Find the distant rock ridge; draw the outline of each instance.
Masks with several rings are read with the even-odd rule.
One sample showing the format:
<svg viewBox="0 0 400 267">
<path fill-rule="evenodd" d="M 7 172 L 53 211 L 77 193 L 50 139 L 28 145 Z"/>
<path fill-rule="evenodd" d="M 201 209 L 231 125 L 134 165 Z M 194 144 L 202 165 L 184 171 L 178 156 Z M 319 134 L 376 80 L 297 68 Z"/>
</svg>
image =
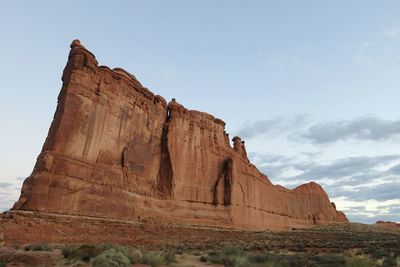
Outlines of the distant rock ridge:
<svg viewBox="0 0 400 267">
<path fill-rule="evenodd" d="M 396 222 L 388 221 L 377 221 L 375 224 L 382 227 L 389 229 L 396 230 L 400 230 L 400 223 Z"/>
<path fill-rule="evenodd" d="M 174 99 L 168 104 L 163 97 L 155 95 L 138 81 L 135 76 L 120 68 L 111 69 L 104 66 L 99 66 L 95 56 L 78 41 L 74 39 L 62 77 L 63 84 L 58 99 L 58 105 L 47 137 L 32 173 L 24 182 L 19 200 L 14 205 L 13 210 L 25 210 L 136 221 L 147 218 L 164 222 L 174 222 L 248 229 L 279 229 L 337 222 L 347 222 L 347 217 L 334 206 L 321 186 L 313 182 L 298 187 L 292 190 L 271 183 L 267 176 L 261 173 L 248 159 L 244 141 L 239 137 L 234 137 L 232 147 L 223 121 L 207 113 L 187 109 Z"/>
</svg>

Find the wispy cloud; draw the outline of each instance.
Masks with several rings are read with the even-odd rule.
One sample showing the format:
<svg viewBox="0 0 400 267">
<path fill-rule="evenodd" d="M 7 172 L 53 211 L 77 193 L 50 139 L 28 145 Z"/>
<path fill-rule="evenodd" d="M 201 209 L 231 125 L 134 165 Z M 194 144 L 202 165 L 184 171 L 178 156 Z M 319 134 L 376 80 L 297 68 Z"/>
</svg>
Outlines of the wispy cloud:
<svg viewBox="0 0 400 267">
<path fill-rule="evenodd" d="M 13 184 L 12 183 L 4 182 L 0 182 L 0 188 L 7 188 L 12 186 Z"/>
<path fill-rule="evenodd" d="M 372 46 L 372 43 L 367 41 L 365 41 L 360 43 L 349 45 L 349 48 L 353 48 L 358 49 L 358 50 L 367 48 Z"/>
<path fill-rule="evenodd" d="M 249 155 L 258 167 L 273 178 L 288 184 L 292 184 L 294 180 L 303 181 L 329 179 L 335 179 L 336 182 L 340 182 L 342 186 L 359 186 L 370 182 L 377 178 L 384 176 L 389 177 L 396 175 L 392 173 L 399 171 L 397 166 L 384 170 L 380 169 L 381 166 L 387 166 L 392 163 L 400 161 L 400 155 L 396 154 L 370 157 L 351 157 L 333 160 L 325 163 L 320 162 L 304 155 L 292 156 L 267 155 L 261 154 L 253 153 Z M 289 169 L 295 169 L 299 174 L 287 176 L 283 174 Z M 274 175 L 270 175 L 270 169 L 274 169 Z M 386 181 L 390 182 L 391 180 Z"/>
<path fill-rule="evenodd" d="M 346 197 L 339 197 L 335 198 L 332 198 L 336 203 L 342 207 L 342 210 L 346 211 L 350 209 L 354 209 L 355 207 L 360 209 L 360 212 L 367 212 L 367 216 L 370 214 L 371 216 L 379 212 L 380 213 L 388 213 L 391 207 L 396 207 L 400 206 L 400 198 L 398 199 L 391 199 L 384 201 L 379 201 L 375 199 L 368 199 L 361 201 L 355 201 L 350 199 Z M 368 213 L 369 212 L 373 213 L 372 214 Z"/>
<path fill-rule="evenodd" d="M 353 62 L 360 64 L 371 66 L 375 65 L 377 63 L 376 60 L 370 54 L 371 49 L 369 49 L 373 46 L 373 42 L 366 41 L 359 43 L 350 45 L 347 47 L 354 51 L 355 54 L 353 56 Z"/>
<path fill-rule="evenodd" d="M 317 144 L 324 144 L 331 143 L 342 140 L 345 141 L 351 139 L 381 141 L 387 140 L 400 135 L 400 120 L 386 120 L 371 116 L 367 116 L 351 120 L 343 120 L 324 122 L 316 124 L 310 127 L 298 136 L 301 139 Z"/>
<path fill-rule="evenodd" d="M 400 30 L 398 29 L 387 29 L 389 30 L 385 30 L 383 34 L 386 37 L 393 38 L 400 37 Z"/>
<path fill-rule="evenodd" d="M 378 220 L 400 221 L 400 198 L 390 199 L 385 201 L 368 198 L 364 200 L 360 201 L 361 200 L 355 201 L 346 197 L 339 197 L 330 199 L 339 207 L 345 212 L 350 219 L 355 221 L 368 223 L 372 223 Z"/>
<path fill-rule="evenodd" d="M 19 197 L 23 178 L 19 179 L 21 177 L 15 177 L 15 179 L 12 179 L 4 180 L 8 182 L 0 182 L 0 212 L 3 211 L 10 209 L 15 201 L 17 201 L 18 197 Z"/>
<path fill-rule="evenodd" d="M 1 183 L 0 184 L 0 212 L 3 211 L 8 210 L 12 205 L 15 201 L 14 197 L 15 189 L 12 187 L 13 185 L 14 184 L 3 182 Z"/>
<path fill-rule="evenodd" d="M 260 135 L 273 135 L 290 132 L 297 127 L 304 126 L 308 122 L 309 116 L 302 114 L 296 114 L 298 115 L 286 116 L 280 116 L 265 120 L 250 121 L 245 123 L 237 132 L 237 136 L 238 135 L 244 138 L 251 138 L 256 137 Z"/>
<path fill-rule="evenodd" d="M 393 174 L 400 175 L 400 164 L 397 165 L 392 167 L 388 170 L 388 172 Z"/>
<path fill-rule="evenodd" d="M 307 142 L 318 145 L 324 145 L 333 143 L 338 141 L 359 140 L 380 141 L 397 140 L 400 136 L 400 119 L 396 120 L 386 120 L 370 115 L 357 118 L 350 120 L 342 120 L 328 121 L 311 124 L 309 116 L 303 114 L 299 115 L 277 117 L 267 120 L 261 120 L 250 122 L 246 122 L 236 133 L 244 138 L 253 138 L 259 136 L 281 135 L 286 134 L 291 141 L 300 142 L 300 143 Z"/>
<path fill-rule="evenodd" d="M 267 64 L 274 70 L 283 70 L 287 73 L 294 72 L 294 73 L 300 70 L 306 72 L 304 73 L 313 74 L 317 70 L 316 66 L 316 62 L 314 60 L 312 55 L 312 51 L 306 46 L 295 48 L 287 51 L 283 51 L 280 53 L 274 53 L 273 55 L 265 56 L 265 49 L 259 49 L 257 53 L 260 56 L 267 59 Z"/>
<path fill-rule="evenodd" d="M 384 165 L 396 160 L 400 159 L 400 155 L 384 155 L 386 156 L 365 157 L 352 157 L 335 160 L 329 163 L 325 164 L 314 162 L 311 164 L 306 165 L 304 164 L 295 164 L 295 166 L 303 167 L 306 166 L 307 168 L 302 170 L 303 172 L 300 177 L 307 178 L 317 179 L 324 178 L 334 178 L 336 179 L 348 177 L 353 177 L 357 175 L 364 174 L 370 174 L 371 172 L 376 173 L 375 169 L 380 166 Z M 366 182 L 367 177 L 365 177 L 363 182 Z"/>
</svg>

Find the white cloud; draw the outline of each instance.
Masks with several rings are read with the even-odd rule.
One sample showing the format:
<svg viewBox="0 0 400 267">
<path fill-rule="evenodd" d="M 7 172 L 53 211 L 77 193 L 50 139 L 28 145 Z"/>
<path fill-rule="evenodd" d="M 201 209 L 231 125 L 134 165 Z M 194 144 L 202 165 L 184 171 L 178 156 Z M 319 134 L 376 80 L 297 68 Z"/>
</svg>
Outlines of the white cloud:
<svg viewBox="0 0 400 267">
<path fill-rule="evenodd" d="M 10 209 L 13 205 L 18 199 L 22 185 L 23 181 L 20 177 L 16 177 L 14 181 L 0 183 L 0 212 L 3 211 Z"/>
<path fill-rule="evenodd" d="M 356 44 L 353 44 L 349 46 L 349 48 L 364 49 L 368 47 L 372 46 L 372 43 L 367 41 L 364 42 Z"/>
<path fill-rule="evenodd" d="M 313 125 L 299 135 L 300 139 L 307 140 L 317 144 L 323 144 L 335 142 L 340 140 L 357 139 L 361 140 L 384 141 L 395 139 L 400 136 L 400 119 L 396 120 L 386 120 L 373 116 L 365 116 L 350 120 L 343 120 L 323 122 Z"/>
<path fill-rule="evenodd" d="M 351 211 L 351 213 L 362 215 L 369 217 L 375 217 L 381 215 L 385 215 L 390 213 L 390 208 L 394 206 L 400 206 L 400 199 L 393 199 L 384 201 L 380 201 L 375 199 L 369 199 L 358 201 L 352 200 L 344 196 L 333 198 L 330 199 L 335 203 L 337 208 L 345 212 L 347 211 Z M 364 207 L 361 210 L 360 207 Z"/>
<path fill-rule="evenodd" d="M 353 57 L 353 61 L 358 64 L 368 65 L 369 66 L 373 66 L 376 62 L 377 61 L 373 58 L 372 58 L 360 53 L 358 53 Z"/>
<path fill-rule="evenodd" d="M 396 29 L 389 29 L 385 31 L 384 32 L 383 34 L 385 37 L 394 38 L 400 37 L 400 30 Z"/>
<path fill-rule="evenodd" d="M 303 127 L 308 124 L 309 116 L 304 114 L 297 114 L 290 116 L 277 116 L 270 119 L 265 120 L 249 121 L 244 124 L 235 134 L 243 138 L 251 138 L 256 137 L 260 135 L 281 135 L 282 133 L 289 132 L 293 131 L 293 129 L 297 129 Z"/>
<path fill-rule="evenodd" d="M 400 137 L 400 119 L 394 120 L 386 120 L 373 115 L 369 115 L 363 116 L 349 120 L 343 120 L 327 121 L 314 124 L 310 124 L 310 116 L 306 114 L 298 114 L 289 116 L 279 116 L 266 120 L 261 120 L 246 122 L 236 133 L 243 138 L 253 138 L 259 136 L 279 136 L 286 133 L 290 140 L 300 143 L 307 141 L 317 145 L 323 145 L 339 141 L 356 140 L 383 141 L 399 141 Z"/>
</svg>

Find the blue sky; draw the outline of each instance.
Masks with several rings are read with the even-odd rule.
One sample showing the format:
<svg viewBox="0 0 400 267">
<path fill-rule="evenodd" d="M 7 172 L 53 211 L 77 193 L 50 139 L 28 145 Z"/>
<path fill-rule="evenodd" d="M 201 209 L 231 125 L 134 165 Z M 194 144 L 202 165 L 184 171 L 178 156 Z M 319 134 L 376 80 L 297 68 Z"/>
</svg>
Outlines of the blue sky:
<svg viewBox="0 0 400 267">
<path fill-rule="evenodd" d="M 61 86 L 61 74 L 66 62 L 71 41 L 77 38 L 96 55 L 99 63 L 112 67 L 121 67 L 133 73 L 145 86 L 169 100 L 174 97 L 188 108 L 208 112 L 224 120 L 231 136 L 238 134 L 244 137 L 251 160 L 275 183 L 280 183 L 291 188 L 311 180 L 321 183 L 340 209 L 344 210 L 351 220 L 370 223 L 379 219 L 400 221 L 400 30 L 400 1 L 183 1 L 0 1 L 0 120 L 2 127 L 0 134 L 0 209 L 5 210 L 17 199 L 23 179 L 30 174 L 45 138 L 55 110 L 57 96 Z"/>
</svg>

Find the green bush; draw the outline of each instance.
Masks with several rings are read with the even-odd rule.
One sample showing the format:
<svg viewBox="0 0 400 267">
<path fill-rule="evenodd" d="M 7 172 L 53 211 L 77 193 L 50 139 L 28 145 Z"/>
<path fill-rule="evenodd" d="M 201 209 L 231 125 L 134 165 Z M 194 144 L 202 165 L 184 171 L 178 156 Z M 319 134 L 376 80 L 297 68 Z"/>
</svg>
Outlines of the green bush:
<svg viewBox="0 0 400 267">
<path fill-rule="evenodd" d="M 234 267 L 236 262 L 235 257 L 235 255 L 222 255 L 222 257 L 221 257 L 215 261 L 215 263 L 219 263 L 222 264 L 227 267 Z"/>
<path fill-rule="evenodd" d="M 131 265 L 130 261 L 127 256 L 126 256 L 121 252 L 117 251 L 113 248 L 112 248 L 103 252 L 95 258 L 94 257 L 93 263 L 93 267 L 127 267 Z"/>
<path fill-rule="evenodd" d="M 267 257 L 268 256 L 264 255 L 256 254 L 258 255 L 253 255 L 249 256 L 249 261 L 252 263 L 263 263 L 267 261 Z"/>
<path fill-rule="evenodd" d="M 94 245 L 83 245 L 79 246 L 68 246 L 63 248 L 62 251 L 63 257 L 69 259 L 77 260 L 81 260 L 87 262 L 88 262 L 93 258 L 99 255 L 101 252 L 100 248 L 99 248 Z"/>
<path fill-rule="evenodd" d="M 385 267 L 397 266 L 396 259 L 391 257 L 385 257 L 383 261 L 383 262 L 382 266 Z"/>
<path fill-rule="evenodd" d="M 166 264 L 170 264 L 176 262 L 176 255 L 175 251 L 169 249 L 165 249 L 162 253 L 163 255 L 163 259 Z"/>
<path fill-rule="evenodd" d="M 208 257 L 206 257 L 206 261 L 208 261 L 212 263 L 221 264 L 228 267 L 233 267 L 238 266 L 243 267 L 248 266 L 252 266 L 247 256 L 247 253 L 240 248 L 232 246 L 228 246 L 224 248 L 222 252 L 218 252 L 212 251 L 208 253 Z"/>
<path fill-rule="evenodd" d="M 247 256 L 243 255 L 239 255 L 234 258 L 234 266 L 237 267 L 252 267 L 255 265 L 252 263 L 250 263 L 249 258 L 248 260 Z"/>
<path fill-rule="evenodd" d="M 0 260 L 0 267 L 5 267 L 8 265 L 6 263 Z"/>
<path fill-rule="evenodd" d="M 127 255 L 126 255 L 129 259 L 132 264 L 139 263 L 140 263 L 143 256 L 142 252 L 141 251 L 136 249 L 132 249 L 132 251 L 131 249 Z"/>
<path fill-rule="evenodd" d="M 151 266 L 152 267 L 157 267 L 163 264 L 164 264 L 164 258 L 162 254 L 158 252 L 151 252 L 149 253 L 144 253 L 141 260 L 141 263 L 147 264 Z"/>
<path fill-rule="evenodd" d="M 244 255 L 245 253 L 241 248 L 233 246 L 227 246 L 229 247 L 225 247 L 223 251 L 223 254 L 228 256 L 233 255 Z"/>
<path fill-rule="evenodd" d="M 319 266 L 331 267 L 344 266 L 345 262 L 344 257 L 340 255 L 331 254 L 323 255 L 311 255 L 303 253 L 289 254 L 277 254 L 273 253 L 255 254 L 250 254 L 242 250 L 228 248 L 230 249 L 225 249 L 221 252 L 217 252 L 213 251 L 208 253 L 208 256 L 202 256 L 200 260 L 205 262 L 209 262 L 219 264 L 230 267 L 302 267 L 306 266 L 310 267 Z"/>
<path fill-rule="evenodd" d="M 132 264 L 139 263 L 140 263 L 143 255 L 142 255 L 141 251 L 135 249 L 129 246 L 123 246 L 111 244 L 103 244 L 102 249 L 103 247 L 103 251 L 110 249 L 114 249 L 118 252 L 120 252 L 125 255 L 129 259 Z"/>
<path fill-rule="evenodd" d="M 364 255 L 365 256 L 358 256 L 350 257 L 346 258 L 345 265 L 347 267 L 371 267 L 376 266 L 375 262 L 370 258 L 369 257 Z"/>
<path fill-rule="evenodd" d="M 52 251 L 53 249 L 49 244 L 45 243 L 40 243 L 38 244 L 34 244 L 25 246 L 24 250 L 27 251 Z"/>
<path fill-rule="evenodd" d="M 344 266 L 345 262 L 345 260 L 343 256 L 342 255 L 334 254 L 326 254 L 324 255 L 317 255 L 309 257 L 310 261 L 314 262 L 315 263 L 319 266 Z"/>
<path fill-rule="evenodd" d="M 219 252 L 214 251 L 210 251 L 206 254 L 208 254 L 208 256 L 212 257 L 210 256 L 215 256 L 219 254 Z"/>
</svg>

